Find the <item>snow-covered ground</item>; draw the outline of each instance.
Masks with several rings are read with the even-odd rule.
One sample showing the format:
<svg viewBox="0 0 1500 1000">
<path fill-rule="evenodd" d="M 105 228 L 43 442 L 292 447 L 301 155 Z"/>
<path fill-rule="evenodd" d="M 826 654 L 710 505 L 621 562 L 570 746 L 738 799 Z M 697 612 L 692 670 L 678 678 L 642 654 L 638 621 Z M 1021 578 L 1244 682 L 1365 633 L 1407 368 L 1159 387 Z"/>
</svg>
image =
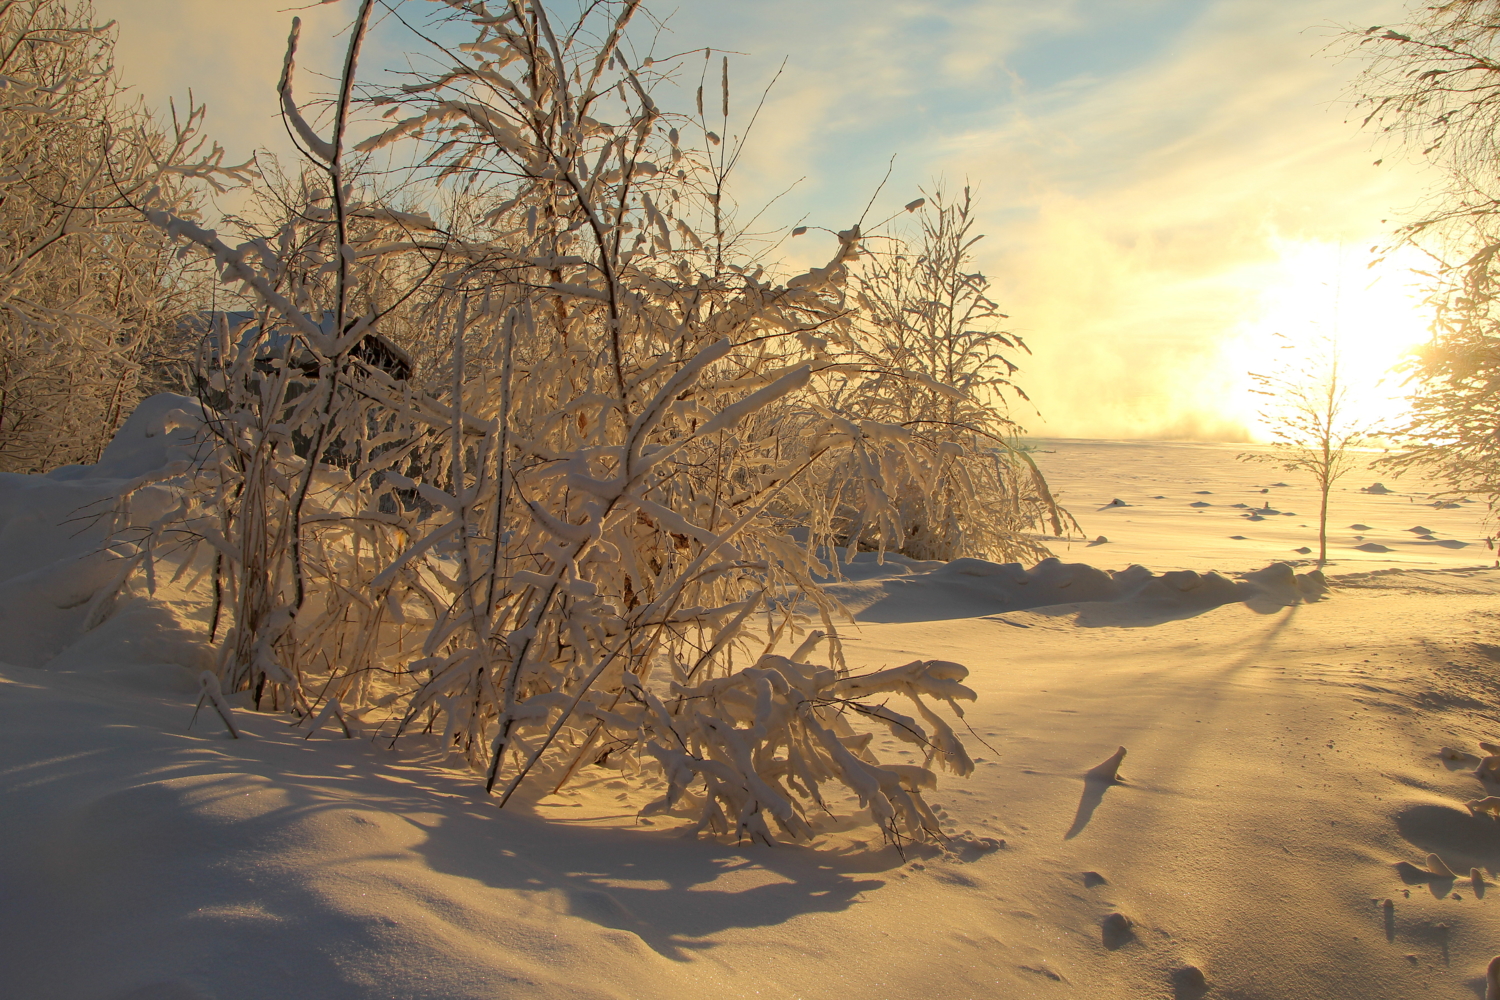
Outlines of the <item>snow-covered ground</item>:
<svg viewBox="0 0 1500 1000">
<path fill-rule="evenodd" d="M 1085 541 L 1053 547 L 1058 556 L 1108 569 L 1140 563 L 1155 569 L 1242 569 L 1279 559 L 1311 565 L 1317 557 L 1319 497 L 1311 477 L 1263 462 L 1238 460 L 1250 447 L 1235 444 L 1045 440 L 1035 442 L 1035 458 L 1060 502 L 1069 508 L 1084 528 Z M 1411 473 L 1396 477 L 1366 467 L 1379 453 L 1367 453 L 1331 490 L 1328 525 L 1329 573 L 1400 567 L 1443 569 L 1495 564 L 1496 553 L 1487 546 L 1483 497 L 1432 497 L 1438 486 Z M 1108 542 L 1091 544 L 1102 535 Z"/>
<path fill-rule="evenodd" d="M 1473 886 L 1469 870 L 1500 883 L 1500 823 L 1463 805 L 1500 790 L 1473 776 L 1476 761 L 1443 760 L 1441 745 L 1480 755 L 1479 741 L 1500 739 L 1500 581 L 1478 503 L 1440 509 L 1405 481 L 1356 471 L 1335 492 L 1329 593 L 1266 565 L 1316 545 L 1316 504 L 1307 483 L 1275 468 L 1236 462 L 1237 446 L 1045 441 L 1036 458 L 1090 539 L 1053 547 L 1062 562 L 1035 567 L 860 561 L 837 592 L 864 621 L 846 642 L 854 665 L 876 667 L 936 656 L 968 664 L 979 699 L 966 713 L 979 771 L 936 792 L 954 836 L 948 850 L 893 850 L 869 826 L 830 818 L 812 846 L 747 847 L 682 837 L 673 820 L 636 818 L 648 791 L 603 768 L 562 792 L 493 808 L 475 777 L 383 741 L 290 729 L 283 717 L 237 711 L 238 741 L 204 711 L 189 728 L 204 653 L 186 607 L 139 597 L 108 610 L 90 596 L 118 567 L 51 563 L 88 551 L 96 526 L 76 519 L 84 506 L 141 469 L 130 462 L 171 427 L 168 411 L 140 416 L 100 468 L 0 482 L 0 971 L 0 996 L 42 1000 L 333 1000 L 337 998 L 774 998 L 810 1000 L 959 1000 L 963 998 L 1475 998 L 1500 940 L 1500 887 Z M 1127 749 L 1118 784 L 1085 777 L 1120 745 Z M 1432 852 L 1462 877 L 1448 880 L 1421 871 Z M 1359 492 L 1379 480 L 1397 493 Z"/>
</svg>

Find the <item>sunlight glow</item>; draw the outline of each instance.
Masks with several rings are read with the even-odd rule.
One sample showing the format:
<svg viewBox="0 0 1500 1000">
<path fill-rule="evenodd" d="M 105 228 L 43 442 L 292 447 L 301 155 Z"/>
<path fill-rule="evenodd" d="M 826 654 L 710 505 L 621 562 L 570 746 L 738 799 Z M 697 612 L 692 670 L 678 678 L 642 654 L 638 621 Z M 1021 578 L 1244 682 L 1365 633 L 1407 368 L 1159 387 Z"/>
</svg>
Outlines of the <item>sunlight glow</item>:
<svg viewBox="0 0 1500 1000">
<path fill-rule="evenodd" d="M 1223 356 L 1226 366 L 1239 374 L 1237 397 L 1231 402 L 1254 440 L 1269 440 L 1268 427 L 1259 414 L 1266 398 L 1253 394 L 1249 372 L 1268 372 L 1278 364 L 1285 345 L 1310 346 L 1325 338 L 1336 342 L 1342 377 L 1350 387 L 1351 414 L 1361 423 L 1398 423 L 1408 411 L 1402 374 L 1392 369 L 1430 335 L 1418 277 L 1413 272 L 1422 260 L 1414 251 L 1394 252 L 1372 267 L 1373 256 L 1366 248 L 1322 241 L 1277 239 L 1278 260 L 1245 277 L 1258 283 L 1257 311 L 1226 339 Z"/>
</svg>

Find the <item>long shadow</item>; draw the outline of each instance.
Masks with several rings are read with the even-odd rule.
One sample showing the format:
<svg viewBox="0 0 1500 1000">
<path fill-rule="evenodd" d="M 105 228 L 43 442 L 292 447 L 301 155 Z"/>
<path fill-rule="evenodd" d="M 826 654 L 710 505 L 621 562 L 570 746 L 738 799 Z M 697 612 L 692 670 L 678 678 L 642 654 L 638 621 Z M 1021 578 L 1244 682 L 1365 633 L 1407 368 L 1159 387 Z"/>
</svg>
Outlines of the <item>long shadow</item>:
<svg viewBox="0 0 1500 1000">
<path fill-rule="evenodd" d="M 1085 829 L 1108 789 L 1119 782 L 1092 777 L 1087 777 L 1084 782 L 1085 786 L 1071 826 L 1064 836 L 1065 841 L 1076 837 Z"/>
<path fill-rule="evenodd" d="M 135 731 L 149 743 L 165 741 L 145 775 L 135 754 L 113 755 L 91 746 L 35 768 L 31 783 L 79 785 L 73 800 L 84 804 L 49 836 L 48 856 L 74 859 L 75 873 L 59 873 L 67 882 L 98 876 L 106 897 L 115 867 L 142 850 L 176 884 L 184 873 L 230 858 L 247 869 L 272 860 L 299 828 L 321 838 L 330 829 L 366 830 L 355 817 L 367 810 L 403 817 L 398 823 L 427 868 L 497 889 L 554 896 L 546 904 L 599 925 L 630 931 L 663 956 L 684 960 L 718 930 L 776 925 L 805 913 L 840 911 L 854 905 L 859 895 L 886 885 L 877 874 L 900 867 L 904 859 L 890 846 L 840 853 L 793 846 L 740 846 L 683 836 L 675 831 L 580 825 L 534 814 L 520 798 L 504 811 L 496 809 L 473 776 L 423 764 L 418 744 L 394 753 L 325 730 L 306 742 L 278 716 L 237 713 L 248 737 L 235 742 L 205 726 L 169 734 L 152 725 Z M 292 913 L 306 904 L 304 888 L 289 885 L 265 891 L 267 908 Z M 217 876 L 205 881 L 194 906 L 222 904 L 215 887 L 241 895 Z M 231 822 L 190 818 L 214 815 L 252 801 L 260 803 Z M 179 826 L 162 827 L 158 817 L 191 812 Z M 178 720 L 185 728 L 191 703 Z M 210 747 L 231 755 L 204 755 Z"/>
<path fill-rule="evenodd" d="M 185 733 L 193 702 L 169 704 L 109 688 L 107 698 L 65 698 L 70 732 L 57 736 L 56 678 L 29 685 L 30 672 L 17 667 L 0 703 L 0 726 L 31 752 L 0 768 L 0 840 L 9 848 L 0 861 L 0 930 L 9 956 L 44 956 L 11 969 L 18 995 L 95 995 L 88 970 L 46 968 L 56 940 L 69 937 L 131 959 L 110 973 L 124 987 L 139 977 L 200 979 L 202 956 L 213 955 L 212 982 L 247 984 L 245 995 L 292 995 L 274 988 L 281 969 L 296 971 L 299 996 L 366 996 L 351 984 L 347 958 L 428 946 L 384 917 L 375 897 L 389 890 L 402 896 L 397 908 L 420 908 L 434 924 L 466 935 L 518 905 L 546 911 L 631 933 L 657 953 L 679 962 L 712 946 L 712 935 L 726 929 L 774 926 L 806 913 L 842 911 L 886 882 L 878 875 L 903 863 L 890 847 L 835 854 L 794 847 L 735 847 L 656 830 L 584 827 L 493 807 L 474 776 L 426 766 L 409 750 L 394 753 L 326 731 L 306 742 L 278 716 L 239 713 L 244 740 L 203 728 Z M 415 971 L 391 970 L 390 993 L 436 1000 Z"/>
<path fill-rule="evenodd" d="M 912 621 L 916 616 L 926 621 L 988 617 L 1022 611 L 1050 617 L 1072 617 L 1075 625 L 1087 628 L 1148 628 L 1170 622 L 1195 618 L 1228 604 L 1239 603 L 1240 598 L 1184 603 L 1162 603 L 1129 599 L 1065 602 L 1064 596 L 1054 592 L 1029 600 L 1019 597 L 1004 601 L 985 598 L 955 589 L 937 600 L 928 593 L 921 594 L 920 616 L 914 615 L 912 601 L 898 594 L 882 598 L 859 611 L 855 618 L 862 624 L 900 623 Z M 1268 606 L 1265 602 L 1247 603 L 1256 613 L 1269 614 L 1283 609 L 1284 605 Z"/>
<path fill-rule="evenodd" d="M 317 864 L 320 868 L 384 860 L 397 841 L 431 871 L 526 895 L 576 918 L 632 933 L 658 954 L 680 961 L 710 946 L 716 931 L 777 925 L 805 913 L 843 911 L 886 882 L 878 876 L 902 862 L 891 848 L 837 855 L 792 847 L 733 847 L 654 830 L 608 829 L 539 819 L 524 812 L 494 810 L 470 775 L 444 771 L 325 732 L 307 742 L 275 716 L 244 715 L 247 739 L 235 742 L 205 726 L 185 734 L 192 700 L 173 706 L 111 688 L 107 697 L 70 701 L 64 717 L 51 714 L 49 689 L 11 682 L 0 710 L 16 746 L 59 747 L 56 756 L 40 755 L 5 789 L 10 820 L 0 819 L 15 858 L 43 858 L 45 871 L 23 874 L 13 862 L 0 861 L 0 882 L 15 876 L 9 901 L 0 898 L 0 925 L 14 933 L 12 954 L 43 950 L 86 912 L 132 913 L 116 933 L 138 936 L 141 954 L 164 953 L 154 934 L 166 925 L 185 929 L 170 949 L 174 955 L 220 954 L 222 976 L 260 982 L 265 948 L 223 951 L 245 931 L 204 913 L 263 911 L 267 946 L 305 977 L 306 995 L 345 996 L 339 955 L 378 953 L 390 945 L 384 925 L 351 918 L 321 923 L 318 937 L 294 932 L 329 905 L 316 886 L 267 873 L 296 873 L 303 834 L 348 845 Z M 1109 785 L 1087 781 L 1069 838 L 1085 829 Z M 365 838 L 372 822 L 399 828 L 400 838 Z M 433 886 L 432 913 L 447 921 L 441 887 Z M 71 728 L 66 741 L 57 737 L 55 719 L 66 717 Z M 138 899 L 143 884 L 161 889 Z M 1283 621 L 1262 642 L 1272 642 Z"/>
<path fill-rule="evenodd" d="M 1285 613 L 1251 644 L 1240 648 L 1236 656 L 1198 684 L 1199 696 L 1193 702 L 1193 711 L 1211 714 L 1227 695 L 1227 685 L 1235 677 L 1265 657 L 1298 614 L 1300 604 L 1279 609 Z M 1092 818 L 1112 782 L 1102 782 L 1090 775 L 1085 775 L 1085 785 L 1073 822 L 1063 839 L 1072 839 L 1082 832 Z M 1180 767 L 1188 767 L 1200 749 L 1200 743 L 1183 740 L 1177 753 L 1164 755 L 1163 760 L 1177 760 Z M 1161 764 L 1151 778 L 1153 784 L 1171 783 L 1172 771 Z M 1120 738 L 1128 747 L 1131 743 L 1133 733 L 1123 733 Z M 1142 719 L 1141 730 L 1148 731 L 1152 728 L 1149 719 Z"/>
<path fill-rule="evenodd" d="M 1173 622 L 1195 618 L 1233 602 L 1207 602 L 1196 604 L 1154 606 L 1149 603 L 1124 600 L 1116 602 L 1093 602 L 1026 609 L 1033 613 L 1049 617 L 1072 617 L 1074 625 L 1084 628 L 1116 628 L 1121 629 L 1150 628 Z"/>
<path fill-rule="evenodd" d="M 428 830 L 428 840 L 415 848 L 434 870 L 472 878 L 494 888 L 525 891 L 552 889 L 564 895 L 568 914 L 634 934 L 662 956 L 679 961 L 710 945 L 705 938 L 725 929 L 777 925 L 805 913 L 842 911 L 855 903 L 859 894 L 884 887 L 884 880 L 855 876 L 899 867 L 902 858 L 889 848 L 838 856 L 794 846 L 738 846 L 685 838 L 679 833 L 574 825 L 486 807 L 482 814 L 452 814 Z"/>
</svg>

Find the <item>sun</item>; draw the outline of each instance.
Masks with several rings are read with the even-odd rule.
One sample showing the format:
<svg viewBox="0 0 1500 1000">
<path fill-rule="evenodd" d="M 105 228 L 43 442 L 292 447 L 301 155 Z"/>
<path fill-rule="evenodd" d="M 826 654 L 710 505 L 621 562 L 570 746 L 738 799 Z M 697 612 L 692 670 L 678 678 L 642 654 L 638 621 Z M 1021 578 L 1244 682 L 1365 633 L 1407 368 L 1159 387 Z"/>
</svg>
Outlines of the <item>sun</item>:
<svg viewBox="0 0 1500 1000">
<path fill-rule="evenodd" d="M 1364 246 L 1309 240 L 1275 240 L 1276 258 L 1254 274 L 1253 311 L 1225 342 L 1225 364 L 1243 374 L 1234 405 L 1253 439 L 1269 440 L 1269 429 L 1260 414 L 1267 400 L 1256 393 L 1249 372 L 1270 372 L 1286 351 L 1326 342 L 1336 350 L 1341 378 L 1350 388 L 1347 411 L 1356 424 L 1398 424 L 1408 411 L 1403 375 L 1394 369 L 1429 337 L 1430 314 L 1424 306 L 1420 278 L 1416 272 L 1422 261 L 1416 251 L 1402 250 L 1378 258 Z"/>
</svg>

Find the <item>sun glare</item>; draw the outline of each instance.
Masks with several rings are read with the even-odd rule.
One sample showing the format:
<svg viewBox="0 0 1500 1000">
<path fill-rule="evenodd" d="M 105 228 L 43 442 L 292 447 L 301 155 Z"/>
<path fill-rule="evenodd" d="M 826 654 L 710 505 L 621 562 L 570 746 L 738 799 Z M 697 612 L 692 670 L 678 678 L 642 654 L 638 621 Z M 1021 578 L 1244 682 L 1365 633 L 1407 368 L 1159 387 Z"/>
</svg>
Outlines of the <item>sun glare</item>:
<svg viewBox="0 0 1500 1000">
<path fill-rule="evenodd" d="M 1313 347 L 1322 340 L 1335 343 L 1341 375 L 1350 388 L 1350 415 L 1363 424 L 1398 422 L 1407 411 L 1402 375 L 1392 370 L 1428 336 L 1428 321 L 1414 269 L 1421 261 L 1414 252 L 1393 253 L 1371 267 L 1374 257 L 1363 247 L 1320 241 L 1277 241 L 1278 258 L 1254 275 L 1256 310 L 1225 342 L 1225 362 L 1241 374 L 1236 404 L 1251 437 L 1261 441 L 1270 439 L 1269 427 L 1260 414 L 1265 398 L 1255 394 L 1249 372 L 1270 373 L 1288 351 Z"/>
</svg>

